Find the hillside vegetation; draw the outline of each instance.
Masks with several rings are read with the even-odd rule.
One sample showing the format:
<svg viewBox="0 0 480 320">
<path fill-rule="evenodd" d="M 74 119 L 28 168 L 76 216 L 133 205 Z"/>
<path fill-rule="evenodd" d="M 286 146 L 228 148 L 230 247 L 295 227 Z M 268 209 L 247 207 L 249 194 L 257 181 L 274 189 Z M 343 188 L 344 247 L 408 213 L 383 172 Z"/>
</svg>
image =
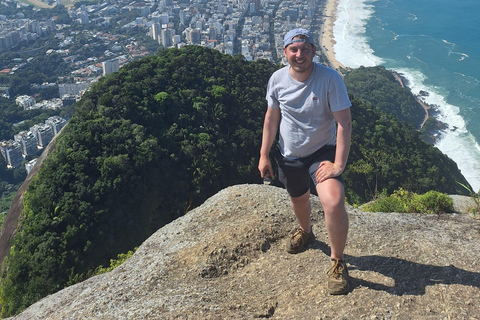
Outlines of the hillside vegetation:
<svg viewBox="0 0 480 320">
<path fill-rule="evenodd" d="M 84 279 L 99 265 L 108 265 L 110 259 L 139 245 L 160 227 L 180 216 L 223 188 L 234 184 L 260 182 L 257 165 L 265 107 L 265 89 L 268 78 L 278 67 L 266 61 L 246 62 L 242 56 L 228 56 L 203 47 L 189 46 L 181 49 L 170 49 L 129 64 L 118 72 L 100 80 L 79 102 L 75 114 L 57 141 L 57 148 L 47 159 L 25 194 L 23 217 L 9 254 L 3 265 L 0 294 L 3 316 L 13 315 L 43 297 Z M 399 121 L 379 110 L 372 104 L 352 97 L 353 141 L 349 167 L 344 174 L 349 203 L 364 203 L 379 189 L 391 192 L 401 187 L 417 192 L 432 190 L 460 194 L 466 192 L 456 181 L 468 185 L 454 163 L 437 149 L 423 142 L 412 126 Z"/>
<path fill-rule="evenodd" d="M 345 81 L 348 92 L 357 98 L 365 102 L 374 104 L 379 109 L 389 114 L 395 115 L 398 119 L 413 124 L 417 129 L 423 121 L 425 117 L 425 112 L 423 108 L 412 94 L 410 90 L 399 85 L 391 71 L 385 69 L 384 67 L 379 66 L 377 67 L 362 67 L 348 71 L 345 75 Z"/>
</svg>

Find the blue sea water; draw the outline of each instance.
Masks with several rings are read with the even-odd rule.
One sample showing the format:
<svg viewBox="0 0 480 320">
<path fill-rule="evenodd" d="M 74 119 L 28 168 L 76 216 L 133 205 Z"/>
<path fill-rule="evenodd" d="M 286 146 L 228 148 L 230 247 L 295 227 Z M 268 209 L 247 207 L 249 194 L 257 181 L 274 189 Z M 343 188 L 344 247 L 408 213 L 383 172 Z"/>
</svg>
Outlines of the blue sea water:
<svg viewBox="0 0 480 320">
<path fill-rule="evenodd" d="M 476 192 L 480 190 L 480 18 L 480 0 L 338 0 L 336 21 L 333 30 L 335 43 L 334 48 L 337 61 L 348 67 L 383 65 L 400 73 L 408 80 L 408 86 L 415 95 L 423 91 L 428 92 L 428 96 L 422 98 L 426 103 L 437 106 L 438 111 L 437 118 L 448 125 L 447 129 L 441 131 L 435 145 L 445 154 L 455 161 L 461 171 Z"/>
</svg>

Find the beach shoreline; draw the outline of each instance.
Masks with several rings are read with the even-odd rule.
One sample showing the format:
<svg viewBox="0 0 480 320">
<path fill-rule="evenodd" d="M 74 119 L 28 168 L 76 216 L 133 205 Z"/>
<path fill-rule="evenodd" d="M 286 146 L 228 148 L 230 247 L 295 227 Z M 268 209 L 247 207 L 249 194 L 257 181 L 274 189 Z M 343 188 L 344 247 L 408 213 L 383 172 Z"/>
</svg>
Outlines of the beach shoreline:
<svg viewBox="0 0 480 320">
<path fill-rule="evenodd" d="M 319 38 L 320 45 L 320 49 L 327 65 L 341 73 L 341 69 L 350 69 L 338 61 L 335 56 L 334 46 L 336 42 L 334 39 L 333 29 L 336 19 L 337 7 L 340 0 L 325 0 L 325 6 L 323 14 L 323 18 L 324 20 L 321 27 L 321 33 Z M 429 126 L 429 127 L 423 135 L 425 141 L 432 145 L 436 144 L 442 136 L 442 132 L 448 128 L 448 125 L 438 120 L 435 116 L 429 113 L 435 113 L 435 107 L 426 103 L 417 96 L 416 99 L 425 112 L 425 116 L 422 120 L 419 131 L 424 127 L 428 119 L 433 119 L 433 124 Z M 405 87 L 412 92 L 410 88 L 406 84 L 407 80 L 401 74 L 394 70 L 391 70 L 395 78 L 401 87 Z"/>
<path fill-rule="evenodd" d="M 331 67 L 337 70 L 346 67 L 342 64 L 336 60 L 334 49 L 334 44 L 336 43 L 334 39 L 333 28 L 335 23 L 338 0 L 326 0 L 326 3 L 324 13 L 324 21 L 322 25 L 320 39 L 320 44 L 321 50 L 327 59 Z"/>
</svg>

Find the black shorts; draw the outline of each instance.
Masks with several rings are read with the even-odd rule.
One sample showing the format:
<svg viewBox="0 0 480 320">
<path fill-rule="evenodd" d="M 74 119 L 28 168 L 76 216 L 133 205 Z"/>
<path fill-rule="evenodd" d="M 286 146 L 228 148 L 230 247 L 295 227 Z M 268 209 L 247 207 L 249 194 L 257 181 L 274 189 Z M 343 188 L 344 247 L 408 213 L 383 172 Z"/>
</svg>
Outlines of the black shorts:
<svg viewBox="0 0 480 320">
<path fill-rule="evenodd" d="M 275 159 L 278 165 L 278 175 L 280 182 L 282 182 L 291 197 L 298 197 L 306 193 L 310 188 L 312 193 L 316 194 L 315 186 L 317 184 L 315 176 L 317 170 L 321 162 L 326 161 L 334 162 L 335 160 L 336 146 L 327 145 L 323 147 L 309 156 L 292 160 L 287 159 L 282 156 L 278 150 L 275 155 Z M 342 175 L 333 178 L 343 183 Z"/>
</svg>

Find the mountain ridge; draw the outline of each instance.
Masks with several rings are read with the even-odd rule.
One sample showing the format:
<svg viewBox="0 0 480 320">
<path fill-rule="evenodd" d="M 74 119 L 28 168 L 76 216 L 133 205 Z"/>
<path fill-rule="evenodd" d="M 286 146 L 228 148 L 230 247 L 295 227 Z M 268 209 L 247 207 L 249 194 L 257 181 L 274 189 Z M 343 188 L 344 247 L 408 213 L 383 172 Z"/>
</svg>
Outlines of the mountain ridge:
<svg viewBox="0 0 480 320">
<path fill-rule="evenodd" d="M 350 231 L 345 252 L 353 290 L 346 296 L 329 296 L 326 292 L 326 281 L 324 273 L 329 266 L 329 251 L 321 206 L 317 197 L 312 197 L 312 222 L 317 241 L 304 252 L 294 255 L 287 254 L 284 249 L 284 239 L 296 226 L 286 190 L 280 188 L 262 185 L 247 184 L 229 187 L 212 196 L 202 205 L 160 229 L 144 242 L 130 259 L 109 273 L 97 276 L 64 289 L 41 300 L 17 315 L 14 319 L 233 319 L 268 318 L 274 319 L 355 318 L 373 317 L 399 319 L 415 319 L 432 317 L 473 318 L 480 317 L 477 303 L 480 299 L 480 270 L 479 257 L 480 222 L 463 213 L 434 215 L 389 213 L 368 213 L 347 205 L 350 222 Z"/>
</svg>

